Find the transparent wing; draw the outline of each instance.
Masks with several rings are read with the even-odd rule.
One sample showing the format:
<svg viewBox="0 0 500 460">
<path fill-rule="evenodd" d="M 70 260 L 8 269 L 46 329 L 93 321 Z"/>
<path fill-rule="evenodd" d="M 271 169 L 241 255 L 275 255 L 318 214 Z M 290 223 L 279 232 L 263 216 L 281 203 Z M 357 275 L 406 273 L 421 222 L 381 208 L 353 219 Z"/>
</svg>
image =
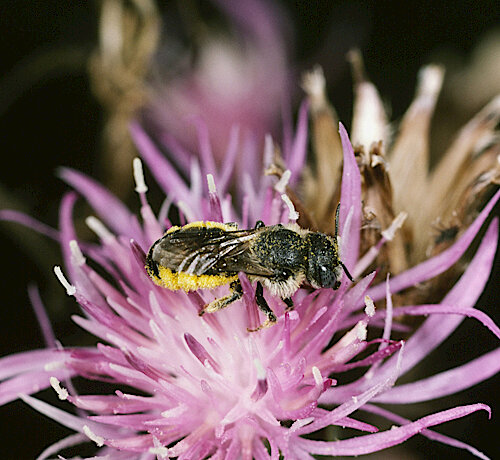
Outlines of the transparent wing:
<svg viewBox="0 0 500 460">
<path fill-rule="evenodd" d="M 210 229 L 192 227 L 185 230 L 181 229 L 165 236 L 163 240 L 159 242 L 162 256 L 157 262 L 176 271 L 195 275 L 212 274 L 217 274 L 221 272 L 232 272 L 236 273 L 242 271 L 248 274 L 258 276 L 271 276 L 275 273 L 261 264 L 251 249 L 252 243 L 258 236 L 259 230 L 249 229 L 251 230 L 218 231 Z"/>
</svg>

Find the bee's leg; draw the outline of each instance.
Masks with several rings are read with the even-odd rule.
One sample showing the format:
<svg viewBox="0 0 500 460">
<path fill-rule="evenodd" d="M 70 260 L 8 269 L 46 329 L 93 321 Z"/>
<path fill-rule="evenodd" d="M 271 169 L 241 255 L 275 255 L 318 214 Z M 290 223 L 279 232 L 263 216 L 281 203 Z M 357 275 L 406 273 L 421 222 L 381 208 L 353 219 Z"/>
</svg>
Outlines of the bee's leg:
<svg viewBox="0 0 500 460">
<path fill-rule="evenodd" d="M 265 322 L 256 328 L 253 329 L 249 328 L 246 329 L 250 332 L 254 332 L 272 325 L 278 320 L 275 315 L 267 303 L 264 297 L 263 292 L 263 287 L 261 283 L 257 282 L 255 299 L 258 307 L 266 314 L 267 318 Z"/>
<path fill-rule="evenodd" d="M 284 298 L 282 299 L 287 306 L 286 310 L 284 311 L 288 311 L 293 310 L 294 306 L 294 303 L 290 296 L 289 298 Z"/>
<path fill-rule="evenodd" d="M 236 280 L 230 284 L 231 294 L 227 296 L 222 297 L 211 302 L 203 307 L 203 309 L 199 311 L 199 316 L 201 316 L 205 313 L 212 313 L 216 311 L 220 310 L 226 307 L 235 301 L 241 298 L 243 294 L 243 290 L 240 281 Z"/>
</svg>

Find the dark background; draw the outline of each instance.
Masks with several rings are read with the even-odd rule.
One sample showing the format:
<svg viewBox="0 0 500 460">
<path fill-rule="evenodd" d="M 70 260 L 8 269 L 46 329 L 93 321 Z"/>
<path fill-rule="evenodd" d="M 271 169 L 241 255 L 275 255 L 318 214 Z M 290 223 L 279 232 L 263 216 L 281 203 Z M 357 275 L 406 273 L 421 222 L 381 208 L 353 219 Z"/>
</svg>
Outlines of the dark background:
<svg viewBox="0 0 500 460">
<path fill-rule="evenodd" d="M 0 17 L 0 139 L 1 143 L 0 206 L 24 210 L 46 223 L 56 226 L 59 201 L 66 188 L 54 175 L 57 166 L 68 165 L 107 182 L 99 161 L 103 119 L 102 108 L 91 92 L 87 71 L 87 58 L 96 45 L 99 7 L 97 2 L 21 2 L 3 2 Z M 318 62 L 325 68 L 330 95 L 342 120 L 348 124 L 352 114 L 351 76 L 344 54 L 355 45 L 361 49 L 368 73 L 392 108 L 392 119 L 399 120 L 412 99 L 418 70 L 422 65 L 439 60 L 449 64 L 447 78 L 436 116 L 451 121 L 446 110 L 455 107 L 452 123 L 456 130 L 481 107 L 462 109 L 446 92 L 447 79 L 471 61 L 473 51 L 500 22 L 496 1 L 412 2 L 390 1 L 366 2 L 346 1 L 284 2 L 294 30 L 291 59 L 298 73 Z M 16 225 L 2 224 L 0 228 L 2 282 L 0 292 L 0 356 L 43 346 L 42 338 L 27 297 L 27 285 L 34 282 L 39 286 L 58 338 L 66 345 L 79 344 L 88 339 L 68 318 L 78 310 L 54 279 L 52 266 L 61 262 L 56 243 L 36 236 Z M 432 412 L 462 404 L 483 402 L 493 406 L 493 418 L 490 422 L 483 412 L 440 426 L 437 430 L 467 442 L 493 457 L 498 450 L 498 377 L 452 397 L 418 406 L 408 416 L 414 419 Z M 45 447 L 70 433 L 53 421 L 46 419 L 24 404 L 16 402 L 0 408 L 1 443 L 0 458 L 33 459 Z M 462 363 L 498 345 L 493 335 L 470 319 L 463 325 L 430 361 L 431 372 L 447 368 L 448 362 Z M 417 437 L 392 452 L 393 458 L 429 458 L 431 448 L 433 458 L 466 457 L 467 453 Z M 478 304 L 498 322 L 498 274 L 496 270 L 489 285 L 489 292 Z M 167 14 L 176 15 L 175 2 L 161 6 Z M 40 395 L 47 400 L 55 402 L 53 391 Z M 441 139 L 450 140 L 447 130 L 438 133 Z M 377 458 L 387 458 L 392 451 L 385 451 Z M 131 199 L 131 207 L 137 211 L 137 200 Z M 440 151 L 440 146 L 432 144 L 433 153 Z"/>
</svg>

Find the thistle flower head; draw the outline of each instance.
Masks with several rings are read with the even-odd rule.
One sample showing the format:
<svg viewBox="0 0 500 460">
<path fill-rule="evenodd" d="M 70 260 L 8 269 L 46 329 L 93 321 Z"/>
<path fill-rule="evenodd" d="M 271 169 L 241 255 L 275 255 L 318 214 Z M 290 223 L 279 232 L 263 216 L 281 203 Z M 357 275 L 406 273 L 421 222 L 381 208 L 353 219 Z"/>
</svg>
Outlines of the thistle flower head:
<svg viewBox="0 0 500 460">
<path fill-rule="evenodd" d="M 467 316 L 477 320 L 500 339 L 500 329 L 475 304 L 490 274 L 498 241 L 498 219 L 491 220 L 466 271 L 455 268 L 500 197 L 499 191 L 484 205 L 493 184 L 498 182 L 498 138 L 495 131 L 500 112 L 497 98 L 466 126 L 439 165 L 429 173 L 428 142 L 430 119 L 442 81 L 442 68 L 429 65 L 422 72 L 416 97 L 394 137 L 377 90 L 366 77 L 359 54 L 350 53 L 355 79 L 355 104 L 352 131 L 353 146 L 326 97 L 324 77 L 319 67 L 304 76 L 302 85 L 309 98 L 299 108 L 296 128 L 286 119 L 279 145 L 263 133 L 273 131 L 287 78 L 283 37 L 264 3 L 254 0 L 247 2 L 216 2 L 244 36 L 245 54 L 235 53 L 231 42 L 213 38 L 201 49 L 199 61 L 192 71 L 170 81 L 165 94 L 149 107 L 149 119 L 132 125 L 132 134 L 142 159 L 166 197 L 160 210 L 149 205 L 141 160 L 135 158 L 132 169 L 141 210 L 138 217 L 99 183 L 73 170 L 63 169 L 59 176 L 74 189 L 61 200 L 59 230 L 50 229 L 19 213 L 2 210 L 0 217 L 33 227 L 60 241 L 64 265 L 53 270 L 65 290 L 82 307 L 74 322 L 98 339 L 95 346 L 65 347 L 57 342 L 47 322 L 41 321 L 48 348 L 0 358 L 0 405 L 18 398 L 76 433 L 46 448 L 38 459 L 50 458 L 82 443 L 94 443 L 97 458 L 122 459 L 313 459 L 313 455 L 358 456 L 394 446 L 417 434 L 486 457 L 475 448 L 429 429 L 434 426 L 490 407 L 480 403 L 456 407 L 409 421 L 379 404 L 406 405 L 450 395 L 491 377 L 500 369 L 500 348 L 490 351 L 468 363 L 407 384 L 398 382 L 445 340 Z M 173 225 L 199 221 L 236 222 L 240 228 L 252 228 L 258 220 L 267 225 L 297 223 L 300 227 L 336 236 L 335 213 L 339 202 L 338 254 L 345 268 L 338 290 L 301 287 L 293 294 L 293 311 L 269 292 L 263 293 L 277 318 L 276 325 L 253 332 L 263 321 L 250 276 L 238 274 L 244 294 L 228 308 L 199 316 L 204 306 L 228 294 L 228 286 L 187 292 L 156 286 L 145 269 L 147 250 Z M 74 226 L 73 207 L 82 196 L 95 211 L 85 221 L 99 242 L 93 244 L 80 238 Z M 63 404 L 55 407 L 31 395 L 50 386 Z M 367 412 L 397 425 L 387 431 L 362 420 Z M 444 227 L 434 241 L 425 230 L 433 220 Z M 77 392 L 72 379 L 86 380 L 95 391 Z M 396 319 L 411 316 L 421 317 L 420 325 L 410 328 Z M 30 292 L 34 308 L 43 319 L 43 306 L 36 291 Z M 305 162 L 309 142 L 315 159 L 310 165 Z M 359 436 L 345 435 L 345 427 L 359 431 Z M 336 441 L 324 433 L 334 426 Z M 132 69 L 142 76 L 142 67 L 131 62 Z M 157 21 L 152 21 L 151 34 L 157 37 Z M 103 85 L 101 97 L 108 97 L 108 87 Z M 189 122 L 195 129 L 186 135 Z"/>
<path fill-rule="evenodd" d="M 259 219 L 270 225 L 300 218 L 287 191 L 296 181 L 305 161 L 306 111 L 302 112 L 290 149 L 283 149 L 284 172 L 278 182 L 272 176 L 246 175 L 239 184 L 240 203 L 233 203 L 227 189 L 233 161 L 209 170 L 206 165 L 214 165 L 209 144 L 204 144 L 199 159 L 190 157 L 190 184 L 183 180 L 138 124 L 132 132 L 144 160 L 169 199 L 157 217 L 147 202 L 141 162 L 134 160 L 134 175 L 141 204 L 142 223 L 102 186 L 73 170 L 64 169 L 60 176 L 91 204 L 98 217 L 88 216 L 87 225 L 98 235 L 98 245 L 80 241 L 71 222 L 76 195 L 72 192 L 62 200 L 59 235 L 66 267 L 54 269 L 68 295 L 74 296 L 84 312 L 73 320 L 100 340 L 94 348 L 52 348 L 6 357 L 0 363 L 5 381 L 0 386 L 0 400 L 4 403 L 18 397 L 78 433 L 46 449 L 39 458 L 46 458 L 67 447 L 89 440 L 97 445 L 98 453 L 113 458 L 159 458 L 199 459 L 206 458 L 311 458 L 311 454 L 336 455 L 359 455 L 395 445 L 418 433 L 483 455 L 470 446 L 423 429 L 489 407 L 479 404 L 454 408 L 410 422 L 375 405 L 379 402 L 402 404 L 425 400 L 452 393 L 488 376 L 498 367 L 498 349 L 474 361 L 422 381 L 395 386 L 396 380 L 432 351 L 455 329 L 465 315 L 475 317 L 500 337 L 500 331 L 488 317 L 473 307 L 488 277 L 496 247 L 497 221 L 492 222 L 469 268 L 440 304 L 402 306 L 394 310 L 390 295 L 439 274 L 452 265 L 470 244 L 498 197 L 491 201 L 461 238 L 445 252 L 377 285 L 371 286 L 375 273 L 362 274 L 383 244 L 398 227 L 388 228 L 379 244 L 360 257 L 361 207 L 361 176 L 345 128 L 339 127 L 343 149 L 343 165 L 340 216 L 340 251 L 343 262 L 359 280 L 353 285 L 344 277 L 338 291 L 301 289 L 294 295 L 295 311 L 287 312 L 280 299 L 267 298 L 278 319 L 276 326 L 254 333 L 247 331 L 261 323 L 251 283 L 240 273 L 244 294 L 242 300 L 222 311 L 198 317 L 202 306 L 226 293 L 226 288 L 193 292 L 173 291 L 156 286 L 144 270 L 146 250 L 169 227 L 168 204 L 174 203 L 182 220 L 236 221 L 246 228 Z M 430 315 L 408 341 L 394 340 L 393 317 L 403 315 Z M 369 434 L 336 441 L 317 441 L 307 436 L 329 426 L 349 427 Z M 68 380 L 74 377 L 113 384 L 114 394 L 78 394 Z M 75 416 L 28 395 L 50 385 L 61 399 L 75 406 L 79 412 Z M 401 426 L 378 433 L 378 428 L 359 420 L 355 411 L 375 412 Z M 337 382 L 344 372 L 356 368 L 364 372 L 348 385 Z M 272 159 L 274 147 L 269 138 L 265 158 Z M 4 213 L 3 217 L 25 221 L 22 216 Z M 386 309 L 376 308 L 385 299 Z"/>
<path fill-rule="evenodd" d="M 282 13 L 278 14 L 279 5 L 257 0 L 245 2 L 214 2 L 232 33 L 213 30 L 207 23 L 202 39 L 192 47 L 181 51 L 175 61 L 190 62 L 189 66 L 183 65 L 165 66 L 159 68 L 159 72 L 164 72 L 162 84 L 152 83 L 153 96 L 148 107 L 150 128 L 154 128 L 158 135 L 170 143 L 175 142 L 194 150 L 198 142 L 196 130 L 200 129 L 199 122 L 203 120 L 202 127 L 210 135 L 215 161 L 222 161 L 233 127 L 237 126 L 246 142 L 259 142 L 266 133 L 277 131 L 280 109 L 283 100 L 287 97 L 290 72 L 287 66 L 287 41 L 284 35 L 286 19 Z M 172 43 L 167 42 L 164 46 L 172 48 Z"/>
</svg>

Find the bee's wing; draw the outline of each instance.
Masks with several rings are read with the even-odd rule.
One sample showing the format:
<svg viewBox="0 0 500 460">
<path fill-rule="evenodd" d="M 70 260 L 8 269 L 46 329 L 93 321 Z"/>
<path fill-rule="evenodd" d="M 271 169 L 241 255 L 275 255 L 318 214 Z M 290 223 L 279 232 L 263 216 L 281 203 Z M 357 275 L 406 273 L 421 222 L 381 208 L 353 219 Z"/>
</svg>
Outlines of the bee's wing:
<svg viewBox="0 0 500 460">
<path fill-rule="evenodd" d="M 249 274 L 264 276 L 271 276 L 273 272 L 260 265 L 254 258 L 250 249 L 252 241 L 257 237 L 258 232 L 251 230 L 241 230 L 226 232 L 221 235 L 214 235 L 209 237 L 201 238 L 194 232 L 181 232 L 172 235 L 170 243 L 176 246 L 178 255 L 182 254 L 183 258 L 175 263 L 176 270 L 195 275 L 214 274 L 221 272 L 238 272 L 243 271 Z"/>
<path fill-rule="evenodd" d="M 220 259 L 214 267 L 225 271 L 237 273 L 238 272 L 244 272 L 248 275 L 267 277 L 275 276 L 275 272 L 262 264 L 254 252 L 250 249 L 253 241 L 256 237 L 255 233 L 252 235 L 244 235 L 237 239 L 226 244 L 220 244 L 223 246 Z"/>
</svg>

